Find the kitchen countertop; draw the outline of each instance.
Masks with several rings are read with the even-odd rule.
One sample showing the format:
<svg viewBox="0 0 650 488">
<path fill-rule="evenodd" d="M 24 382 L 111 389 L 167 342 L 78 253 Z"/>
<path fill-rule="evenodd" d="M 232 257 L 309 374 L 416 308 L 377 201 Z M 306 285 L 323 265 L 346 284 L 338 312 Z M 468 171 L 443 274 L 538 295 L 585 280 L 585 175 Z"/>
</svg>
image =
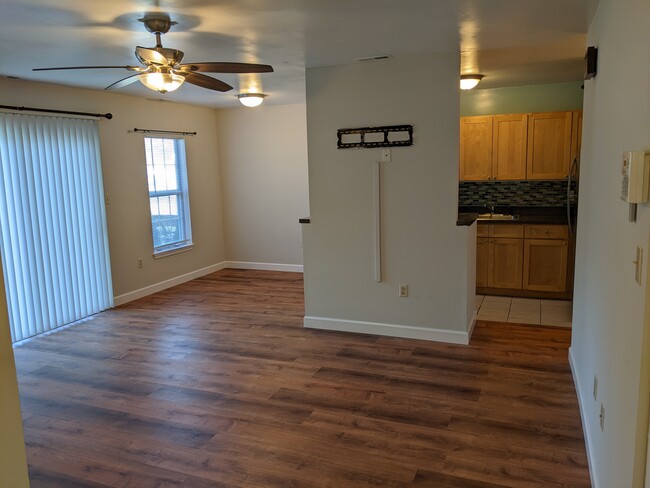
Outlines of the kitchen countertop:
<svg viewBox="0 0 650 488">
<path fill-rule="evenodd" d="M 514 220 L 481 220 L 480 223 L 493 225 L 498 224 L 512 225 L 523 224 L 536 225 L 534 224 L 567 225 L 567 215 L 565 207 L 513 207 L 503 208 L 497 207 L 494 213 L 501 213 L 511 215 L 518 215 L 519 217 Z M 460 207 L 457 220 L 457 226 L 471 226 L 478 218 L 479 213 L 487 213 L 485 209 L 474 208 L 470 207 Z M 572 209 L 572 215 L 575 216 L 575 209 Z"/>
</svg>

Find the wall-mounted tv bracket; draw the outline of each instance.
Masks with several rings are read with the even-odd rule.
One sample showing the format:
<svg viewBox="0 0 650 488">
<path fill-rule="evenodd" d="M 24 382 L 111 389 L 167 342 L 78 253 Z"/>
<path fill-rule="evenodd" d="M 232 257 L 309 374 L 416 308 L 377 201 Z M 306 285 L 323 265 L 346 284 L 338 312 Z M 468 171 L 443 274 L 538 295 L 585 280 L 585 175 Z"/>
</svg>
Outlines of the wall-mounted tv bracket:
<svg viewBox="0 0 650 488">
<path fill-rule="evenodd" d="M 413 145 L 413 125 L 397 125 L 393 126 L 387 126 L 356 128 L 337 129 L 337 148 L 341 149 L 350 148 L 396 147 L 397 146 L 409 146 Z"/>
</svg>

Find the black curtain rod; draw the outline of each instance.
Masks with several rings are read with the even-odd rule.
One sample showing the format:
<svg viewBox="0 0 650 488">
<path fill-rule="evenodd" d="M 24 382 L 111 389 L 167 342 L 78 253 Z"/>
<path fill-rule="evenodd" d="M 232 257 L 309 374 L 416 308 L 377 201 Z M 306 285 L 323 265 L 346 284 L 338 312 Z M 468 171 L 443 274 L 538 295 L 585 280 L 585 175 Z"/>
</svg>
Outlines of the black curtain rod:
<svg viewBox="0 0 650 488">
<path fill-rule="evenodd" d="M 134 127 L 133 132 L 138 133 L 157 133 L 170 134 L 189 135 L 193 135 L 191 136 L 197 135 L 197 132 L 174 131 L 161 130 L 147 129 L 143 129 L 135 128 Z"/>
<path fill-rule="evenodd" d="M 112 119 L 113 115 L 110 113 L 103 114 L 97 113 L 77 112 L 73 111 L 66 111 L 49 109 L 35 108 L 32 107 L 18 106 L 0 105 L 0 109 L 5 109 L 19 111 L 28 111 L 48 113 L 53 113 L 73 115 L 77 115 L 94 117 L 101 118 Z"/>
</svg>

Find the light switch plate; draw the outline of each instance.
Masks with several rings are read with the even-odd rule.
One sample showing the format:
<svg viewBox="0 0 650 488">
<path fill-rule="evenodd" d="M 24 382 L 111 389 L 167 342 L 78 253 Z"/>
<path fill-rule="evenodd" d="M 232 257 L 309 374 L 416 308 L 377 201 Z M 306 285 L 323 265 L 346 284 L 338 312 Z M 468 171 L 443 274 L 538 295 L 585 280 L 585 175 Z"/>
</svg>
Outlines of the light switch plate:
<svg viewBox="0 0 650 488">
<path fill-rule="evenodd" d="M 642 272 L 643 266 L 642 267 L 643 259 L 643 248 L 636 246 L 636 258 L 634 262 L 635 266 L 635 279 L 638 284 L 641 285 L 642 276 Z"/>
</svg>

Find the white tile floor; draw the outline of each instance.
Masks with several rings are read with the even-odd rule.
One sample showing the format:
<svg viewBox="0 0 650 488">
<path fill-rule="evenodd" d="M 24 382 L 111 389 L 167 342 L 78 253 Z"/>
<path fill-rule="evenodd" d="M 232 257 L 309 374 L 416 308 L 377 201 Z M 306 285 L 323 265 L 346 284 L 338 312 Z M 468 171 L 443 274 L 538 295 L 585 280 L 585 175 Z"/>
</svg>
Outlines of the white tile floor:
<svg viewBox="0 0 650 488">
<path fill-rule="evenodd" d="M 493 321 L 550 326 L 571 327 L 572 315 L 572 301 L 558 300 L 534 299 L 476 295 L 477 320 Z"/>
</svg>

